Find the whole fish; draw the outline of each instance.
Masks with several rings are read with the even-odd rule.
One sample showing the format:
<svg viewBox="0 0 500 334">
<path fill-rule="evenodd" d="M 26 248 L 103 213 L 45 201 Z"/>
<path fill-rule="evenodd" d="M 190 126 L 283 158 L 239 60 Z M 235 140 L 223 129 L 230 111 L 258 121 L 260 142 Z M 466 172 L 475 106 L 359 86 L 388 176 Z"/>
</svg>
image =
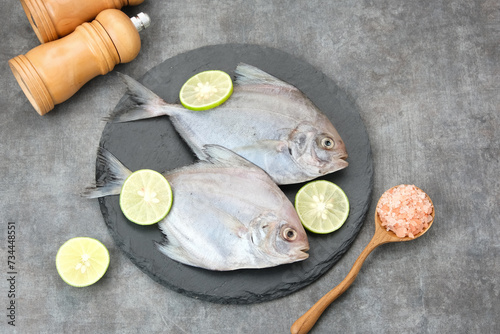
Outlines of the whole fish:
<svg viewBox="0 0 500 334">
<path fill-rule="evenodd" d="M 207 161 L 200 161 L 164 174 L 171 185 L 173 193 L 173 204 L 166 218 L 159 223 L 159 227 L 166 237 L 164 242 L 157 244 L 159 250 L 173 260 L 189 265 L 212 270 L 224 271 L 246 268 L 264 268 L 307 259 L 309 246 L 306 233 L 292 204 L 279 188 L 264 171 L 227 149 L 219 146 L 210 145 L 203 148 L 203 154 L 207 157 Z M 122 183 L 132 173 L 105 149 L 99 149 L 98 158 L 108 170 L 104 183 L 88 189 L 84 196 L 91 198 L 101 197 L 120 193 Z"/>
<path fill-rule="evenodd" d="M 121 122 L 168 115 L 176 129 L 198 157 L 204 159 L 203 145 L 216 144 L 230 149 L 265 170 L 277 184 L 288 184 L 304 182 L 347 167 L 347 154 L 344 143 L 337 131 L 328 118 L 297 88 L 251 65 L 239 64 L 236 69 L 236 78 L 232 96 L 220 106 L 206 111 L 194 111 L 186 109 L 181 105 L 168 103 L 132 78 L 122 75 L 128 87 L 128 93 L 135 105 L 119 109 L 109 119 L 116 122 Z"/>
</svg>

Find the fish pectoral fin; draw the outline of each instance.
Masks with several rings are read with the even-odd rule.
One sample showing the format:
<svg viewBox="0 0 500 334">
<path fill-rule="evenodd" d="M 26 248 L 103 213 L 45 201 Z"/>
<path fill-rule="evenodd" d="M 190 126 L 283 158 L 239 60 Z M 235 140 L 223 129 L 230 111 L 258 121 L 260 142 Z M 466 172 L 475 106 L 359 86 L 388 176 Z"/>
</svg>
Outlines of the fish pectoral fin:
<svg viewBox="0 0 500 334">
<path fill-rule="evenodd" d="M 271 165 L 276 163 L 276 161 L 280 161 L 284 159 L 288 159 L 289 155 L 289 145 L 287 141 L 281 140 L 262 140 L 254 143 L 254 144 L 245 146 L 237 147 L 233 149 L 236 153 L 240 155 L 246 159 L 253 162 L 256 165 L 265 170 Z"/>
<path fill-rule="evenodd" d="M 220 220 L 233 234 L 239 238 L 241 238 L 248 233 L 248 228 L 239 220 L 232 216 L 228 214 L 225 214 L 225 219 Z"/>
<path fill-rule="evenodd" d="M 210 200 L 197 197 L 196 201 L 197 205 L 201 208 L 206 207 L 206 211 L 210 213 L 211 217 L 214 217 L 217 222 L 228 230 L 234 235 L 241 238 L 248 233 L 248 229 L 246 225 L 229 212 L 223 207 L 219 207 L 218 205 L 211 202 Z"/>
<path fill-rule="evenodd" d="M 263 151 L 276 152 L 283 152 L 287 150 L 289 146 L 287 141 L 283 140 L 260 140 L 255 142 L 255 143 L 251 145 L 243 146 L 236 148 L 232 149 L 236 152 L 255 150 Z"/>
<path fill-rule="evenodd" d="M 268 147 L 277 151 L 275 152 L 283 152 L 287 150 L 289 146 L 287 142 L 282 140 L 262 140 L 264 141 L 259 141 L 258 140 L 257 145 L 260 145 L 264 147 Z"/>
<path fill-rule="evenodd" d="M 285 152 L 288 151 L 289 145 L 287 141 L 281 140 L 260 140 L 251 145 L 243 146 L 235 148 L 234 149 L 235 152 L 248 159 L 253 161 L 259 156 L 271 155 L 277 153 Z"/>
</svg>

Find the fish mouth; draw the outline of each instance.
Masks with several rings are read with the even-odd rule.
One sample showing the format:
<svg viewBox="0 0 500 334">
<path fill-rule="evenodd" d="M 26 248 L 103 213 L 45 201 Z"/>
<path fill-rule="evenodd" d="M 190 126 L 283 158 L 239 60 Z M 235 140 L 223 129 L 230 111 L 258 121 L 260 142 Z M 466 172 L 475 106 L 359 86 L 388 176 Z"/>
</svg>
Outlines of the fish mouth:
<svg viewBox="0 0 500 334">
<path fill-rule="evenodd" d="M 320 174 L 320 175 L 324 175 L 330 173 L 341 170 L 347 167 L 348 167 L 349 163 L 345 160 L 348 156 L 346 152 L 345 154 L 340 155 L 333 158 L 330 163 L 325 166 L 319 170 Z"/>
<path fill-rule="evenodd" d="M 334 159 L 342 160 L 346 160 L 348 158 L 348 154 L 346 150 L 345 149 L 341 149 L 337 151 L 333 154 Z"/>
<path fill-rule="evenodd" d="M 336 164 L 337 164 L 339 168 L 337 169 L 342 169 L 348 166 L 349 163 L 345 160 L 348 158 L 348 154 L 347 153 L 343 153 L 338 156 L 337 155 Z"/>
<path fill-rule="evenodd" d="M 310 255 L 306 252 L 309 251 L 309 247 L 303 247 L 305 248 L 301 248 L 297 253 L 297 259 L 302 260 L 304 260 L 308 258 L 309 256 Z"/>
</svg>

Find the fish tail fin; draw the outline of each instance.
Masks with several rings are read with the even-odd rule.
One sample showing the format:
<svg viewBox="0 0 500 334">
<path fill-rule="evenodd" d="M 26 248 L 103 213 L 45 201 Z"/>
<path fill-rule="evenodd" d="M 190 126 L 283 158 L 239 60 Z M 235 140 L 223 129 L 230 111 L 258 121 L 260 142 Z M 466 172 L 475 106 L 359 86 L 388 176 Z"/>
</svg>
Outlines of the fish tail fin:
<svg viewBox="0 0 500 334">
<path fill-rule="evenodd" d="M 157 95 L 139 82 L 127 75 L 117 72 L 120 77 L 127 86 L 127 95 L 130 99 L 129 103 L 123 103 L 109 116 L 104 118 L 105 121 L 116 122 L 125 122 L 161 116 L 166 115 L 170 116 L 170 105 Z"/>
<path fill-rule="evenodd" d="M 95 198 L 120 194 L 121 188 L 125 180 L 132 172 L 128 169 L 114 156 L 110 152 L 100 146 L 97 153 L 98 164 L 104 166 L 105 170 L 101 178 L 97 181 L 95 185 L 86 188 L 84 192 L 81 195 L 88 198 Z"/>
</svg>

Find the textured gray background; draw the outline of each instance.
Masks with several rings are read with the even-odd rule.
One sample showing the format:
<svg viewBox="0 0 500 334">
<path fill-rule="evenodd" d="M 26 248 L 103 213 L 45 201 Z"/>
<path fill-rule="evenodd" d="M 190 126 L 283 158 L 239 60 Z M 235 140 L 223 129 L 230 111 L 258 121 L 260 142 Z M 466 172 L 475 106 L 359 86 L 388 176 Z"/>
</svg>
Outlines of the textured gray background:
<svg viewBox="0 0 500 334">
<path fill-rule="evenodd" d="M 101 121 L 114 107 L 125 92 L 114 76 L 100 76 L 83 87 L 75 96 L 42 118 L 36 114 L 17 84 L 6 61 L 39 45 L 18 0 L 2 0 L 0 107 L 0 311 L 0 332 L 4 333 L 114 333 L 287 333 L 294 320 L 343 279 L 373 234 L 373 216 L 377 198 L 388 188 L 399 183 L 414 183 L 429 193 L 436 206 L 436 223 L 423 238 L 409 243 L 383 245 L 370 255 L 352 287 L 325 311 L 313 333 L 500 333 L 500 242 L 499 224 L 500 86 L 500 5 L 497 0 L 411 1 L 257 1 L 147 0 L 142 5 L 126 9 L 127 13 L 149 12 L 153 21 L 151 27 L 142 33 L 142 51 L 133 62 L 115 67 L 137 79 L 169 57 L 201 46 L 224 43 L 251 43 L 277 48 L 312 64 L 339 84 L 357 103 L 371 140 L 375 170 L 374 192 L 369 217 L 352 247 L 334 268 L 313 284 L 285 298 L 259 304 L 241 306 L 213 304 L 186 297 L 158 285 L 134 266 L 115 246 L 103 222 L 97 201 L 80 199 L 81 188 L 94 181 L 95 149 L 105 124 Z M 67 238 L 84 235 L 98 238 L 109 248 L 112 260 L 109 270 L 100 282 L 83 290 L 67 286 L 58 276 L 53 262 L 58 248 Z M 16 221 L 17 316 L 15 329 L 7 324 L 7 221 Z"/>
</svg>

